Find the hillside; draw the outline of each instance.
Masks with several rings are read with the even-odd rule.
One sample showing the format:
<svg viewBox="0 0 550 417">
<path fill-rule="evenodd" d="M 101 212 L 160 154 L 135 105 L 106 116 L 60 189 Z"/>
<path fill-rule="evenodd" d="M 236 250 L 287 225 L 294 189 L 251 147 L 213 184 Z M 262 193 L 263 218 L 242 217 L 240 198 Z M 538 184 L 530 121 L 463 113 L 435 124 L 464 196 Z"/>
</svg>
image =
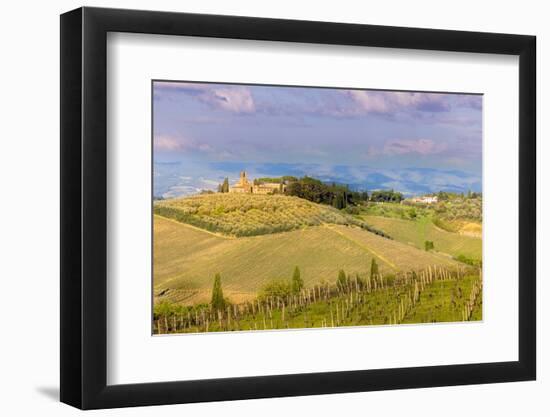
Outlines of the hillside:
<svg viewBox="0 0 550 417">
<path fill-rule="evenodd" d="M 306 287 L 323 281 L 334 282 L 341 268 L 349 274 L 364 276 L 370 273 L 370 265 L 372 258 L 376 259 L 382 274 L 393 274 L 399 271 L 409 271 L 436 265 L 454 268 L 458 264 L 448 257 L 420 250 L 406 244 L 378 236 L 358 227 L 334 224 L 307 227 L 282 233 L 267 234 L 260 236 L 234 238 L 216 234 L 170 219 L 154 215 L 154 292 L 156 301 L 167 300 L 188 305 L 198 302 L 209 302 L 214 274 L 221 273 L 224 292 L 233 303 L 254 299 L 264 284 L 274 279 L 289 278 L 295 266 L 299 265 Z M 333 210 L 327 209 L 327 213 L 334 214 Z M 337 211 L 334 219 L 338 220 Z"/>
<path fill-rule="evenodd" d="M 475 198 L 457 198 L 450 200 L 439 201 L 438 203 L 432 204 L 413 203 L 407 200 L 400 203 L 393 203 L 389 202 L 379 203 L 370 203 L 361 207 L 362 213 L 367 215 L 401 219 L 406 220 L 415 220 L 422 217 L 429 217 L 440 221 L 452 231 L 458 231 L 463 225 L 467 224 L 471 225 L 475 224 L 480 225 L 482 222 L 482 200 L 480 196 Z"/>
<path fill-rule="evenodd" d="M 482 239 L 464 234 L 455 233 L 448 231 L 442 229 L 433 224 L 429 218 L 424 217 L 413 220 L 404 220 L 390 217 L 370 216 L 362 216 L 367 222 L 391 235 L 395 240 L 412 245 L 419 249 L 424 249 L 425 240 L 434 242 L 434 249 L 439 252 L 443 252 L 455 257 L 462 255 L 468 258 L 480 261 L 482 257 Z"/>
<path fill-rule="evenodd" d="M 355 225 L 377 233 L 377 231 L 364 222 L 344 213 L 330 206 L 318 204 L 296 197 L 281 195 L 264 195 L 217 193 L 200 195 L 184 198 L 159 201 L 155 202 L 154 209 L 155 214 L 204 229 L 212 232 L 234 237 L 253 236 L 295 230 L 308 226 L 317 226 L 325 224 Z"/>
<path fill-rule="evenodd" d="M 335 327 L 445 322 L 481 321 L 483 307 L 482 280 L 476 275 L 449 274 L 431 279 L 412 277 L 403 281 L 390 283 L 379 281 L 379 286 L 374 288 L 366 282 L 353 278 L 348 281 L 349 285 L 337 286 L 324 285 L 303 290 L 299 297 L 293 296 L 269 298 L 231 306 L 221 316 L 220 311 L 213 311 L 208 305 L 184 306 L 164 301 L 157 305 L 154 312 L 153 330 L 156 334 L 179 333 L 217 332 L 318 327 Z"/>
<path fill-rule="evenodd" d="M 465 220 L 479 223 L 482 222 L 482 208 L 483 204 L 481 196 L 474 198 L 456 198 L 438 202 L 433 209 L 437 216 L 443 220 L 451 222 L 456 220 L 463 221 Z"/>
</svg>

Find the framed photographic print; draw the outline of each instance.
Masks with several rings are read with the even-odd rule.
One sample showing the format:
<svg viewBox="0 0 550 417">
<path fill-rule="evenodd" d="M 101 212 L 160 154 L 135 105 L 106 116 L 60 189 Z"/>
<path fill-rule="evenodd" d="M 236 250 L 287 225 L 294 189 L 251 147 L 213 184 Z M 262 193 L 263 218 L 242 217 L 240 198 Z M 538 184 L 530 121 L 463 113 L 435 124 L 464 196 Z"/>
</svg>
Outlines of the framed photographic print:
<svg viewBox="0 0 550 417">
<path fill-rule="evenodd" d="M 85 409 L 531 380 L 536 376 L 535 257 L 535 38 L 531 36 L 146 11 L 82 8 L 61 15 L 61 401 Z"/>
</svg>

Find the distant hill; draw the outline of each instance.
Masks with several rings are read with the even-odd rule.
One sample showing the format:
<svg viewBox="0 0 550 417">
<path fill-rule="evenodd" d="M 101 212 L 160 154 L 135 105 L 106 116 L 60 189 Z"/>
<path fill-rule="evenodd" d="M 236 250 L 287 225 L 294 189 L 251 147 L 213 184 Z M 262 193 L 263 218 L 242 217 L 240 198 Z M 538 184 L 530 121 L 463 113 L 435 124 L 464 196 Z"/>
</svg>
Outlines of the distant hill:
<svg viewBox="0 0 550 417">
<path fill-rule="evenodd" d="M 366 191 L 392 189 L 402 192 L 406 197 L 430 193 L 436 193 L 442 190 L 460 193 L 466 193 L 470 190 L 478 192 L 482 191 L 481 173 L 474 173 L 457 170 L 425 168 L 417 167 L 399 169 L 390 167 L 374 168 L 370 166 L 323 165 L 292 163 L 252 163 L 248 161 L 236 161 L 234 162 L 218 162 L 199 167 L 194 166 L 191 173 L 188 167 L 189 162 L 160 163 L 155 161 L 154 191 L 157 196 L 171 197 L 195 194 L 202 189 L 215 189 L 215 185 L 225 177 L 229 177 L 230 183 L 236 180 L 235 174 L 244 168 L 254 177 L 278 178 L 285 175 L 300 178 L 307 175 L 317 178 L 326 183 L 346 184 L 354 191 Z"/>
<path fill-rule="evenodd" d="M 344 225 L 354 225 L 386 237 L 388 236 L 369 225 L 365 222 L 329 206 L 314 203 L 301 198 L 282 195 L 268 195 L 225 193 L 214 193 L 194 196 L 183 198 L 155 201 L 153 212 L 157 215 L 191 225 L 215 233 L 236 237 L 253 236 L 283 232 L 299 229 L 308 226 L 317 226 L 325 224 Z"/>
</svg>

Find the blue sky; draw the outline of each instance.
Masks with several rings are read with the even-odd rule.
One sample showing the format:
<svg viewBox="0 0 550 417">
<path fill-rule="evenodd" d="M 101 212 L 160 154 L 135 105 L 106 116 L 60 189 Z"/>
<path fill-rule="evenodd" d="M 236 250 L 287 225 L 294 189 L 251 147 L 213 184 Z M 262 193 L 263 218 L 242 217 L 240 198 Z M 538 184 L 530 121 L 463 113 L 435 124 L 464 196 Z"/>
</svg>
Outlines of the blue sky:
<svg viewBox="0 0 550 417">
<path fill-rule="evenodd" d="M 362 189 L 394 188 L 407 194 L 419 194 L 442 190 L 454 191 L 481 190 L 482 153 L 482 95 L 315 88 L 173 82 L 155 82 L 153 86 L 154 194 L 168 197 L 192 194 L 201 189 L 213 189 L 225 177 L 235 180 L 244 168 L 250 176 L 309 175 L 328 181 L 347 183 Z"/>
</svg>

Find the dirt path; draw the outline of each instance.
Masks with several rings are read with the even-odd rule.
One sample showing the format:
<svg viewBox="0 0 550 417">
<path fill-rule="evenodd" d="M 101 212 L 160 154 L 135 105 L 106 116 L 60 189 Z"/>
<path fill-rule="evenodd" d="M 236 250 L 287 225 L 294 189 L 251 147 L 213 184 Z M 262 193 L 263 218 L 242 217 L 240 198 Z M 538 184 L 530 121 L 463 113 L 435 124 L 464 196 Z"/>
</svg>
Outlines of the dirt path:
<svg viewBox="0 0 550 417">
<path fill-rule="evenodd" d="M 220 233 L 217 233 L 213 232 L 185 223 L 179 222 L 173 219 L 163 216 L 156 214 L 154 214 L 154 216 L 160 219 L 171 222 L 180 226 L 189 228 L 221 238 L 226 239 L 236 239 L 236 237 L 232 236 L 224 235 Z"/>
<path fill-rule="evenodd" d="M 372 254 L 383 262 L 390 266 L 394 271 L 398 272 L 398 267 L 392 262 L 379 253 L 363 243 L 359 241 L 332 227 L 328 223 L 323 223 L 323 226 L 327 228 L 333 232 L 341 236 L 345 239 L 353 243 L 362 249 Z"/>
</svg>

